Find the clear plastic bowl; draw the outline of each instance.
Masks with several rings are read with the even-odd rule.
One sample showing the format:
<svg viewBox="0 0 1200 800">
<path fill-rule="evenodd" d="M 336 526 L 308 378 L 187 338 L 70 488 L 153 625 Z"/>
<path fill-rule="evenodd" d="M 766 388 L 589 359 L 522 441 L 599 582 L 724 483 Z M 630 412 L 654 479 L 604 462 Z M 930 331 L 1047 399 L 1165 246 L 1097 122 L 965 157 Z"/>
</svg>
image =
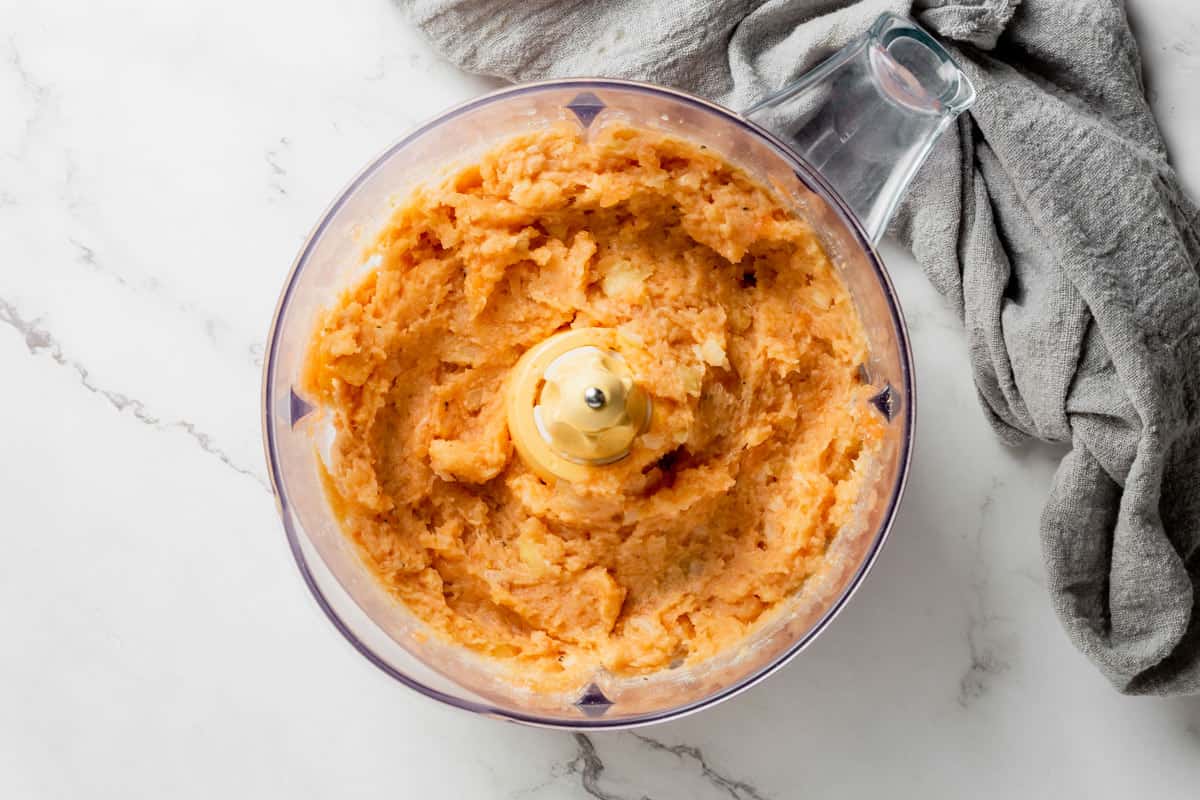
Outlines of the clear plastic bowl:
<svg viewBox="0 0 1200 800">
<path fill-rule="evenodd" d="M 687 94 L 650 85 L 614 80 L 567 80 L 514 87 L 468 102 L 413 131 L 369 164 L 332 204 L 304 244 L 283 290 L 269 336 L 263 388 L 264 436 L 270 475 L 291 550 L 313 596 L 338 631 L 369 661 L 403 684 L 444 703 L 481 714 L 536 725 L 575 729 L 620 728 L 666 720 L 704 708 L 750 687 L 794 657 L 832 621 L 869 571 L 891 526 L 907 475 L 914 420 L 911 358 L 905 326 L 884 266 L 858 220 L 824 179 L 765 129 L 722 107 Z M 737 649 L 697 667 L 665 670 L 646 677 L 627 678 L 600 672 L 589 685 L 565 695 L 534 694 L 505 683 L 488 661 L 424 633 L 424 626 L 379 585 L 339 527 L 326 502 L 318 472 L 314 439 L 322 435 L 308 402 L 294 389 L 317 314 L 362 267 L 362 245 L 390 214 L 389 200 L 515 135 L 566 119 L 588 130 L 614 115 L 643 127 L 674 133 L 717 151 L 769 185 L 813 223 L 854 298 L 868 334 L 870 359 L 862 368 L 879 391 L 871 403 L 890 422 L 873 480 L 861 497 L 856 523 L 842 530 L 831 545 L 826 570 L 809 580 L 782 612 Z"/>
</svg>

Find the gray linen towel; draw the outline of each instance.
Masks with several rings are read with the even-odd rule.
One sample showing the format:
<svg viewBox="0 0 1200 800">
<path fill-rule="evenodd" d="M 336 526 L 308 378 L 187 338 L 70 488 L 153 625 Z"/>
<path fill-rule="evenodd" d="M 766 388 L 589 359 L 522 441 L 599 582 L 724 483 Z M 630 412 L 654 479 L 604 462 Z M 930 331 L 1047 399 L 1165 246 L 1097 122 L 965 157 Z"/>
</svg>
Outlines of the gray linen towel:
<svg viewBox="0 0 1200 800">
<path fill-rule="evenodd" d="M 1010 444 L 1032 437 L 1069 444 L 1042 516 L 1041 534 L 1051 599 L 1071 639 L 1121 691 L 1132 693 L 1200 692 L 1200 228 L 1200 215 L 1177 181 L 1143 92 L 1138 53 L 1119 0 L 628 0 L 613 3 L 584 0 L 406 0 L 413 18 L 444 54 L 466 69 L 518 81 L 579 75 L 633 78 L 674 85 L 741 109 L 787 83 L 862 31 L 885 9 L 912 16 L 944 40 L 977 87 L 979 102 L 942 141 L 919 174 L 892 227 L 941 293 L 961 311 L 982 406 L 998 434 Z"/>
</svg>

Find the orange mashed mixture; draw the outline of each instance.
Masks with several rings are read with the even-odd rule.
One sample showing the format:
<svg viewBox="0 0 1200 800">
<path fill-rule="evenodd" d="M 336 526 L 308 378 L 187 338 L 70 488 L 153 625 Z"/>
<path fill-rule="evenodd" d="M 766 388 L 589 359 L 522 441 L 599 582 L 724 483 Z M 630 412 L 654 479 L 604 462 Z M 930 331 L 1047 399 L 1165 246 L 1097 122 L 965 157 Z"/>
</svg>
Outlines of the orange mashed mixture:
<svg viewBox="0 0 1200 800">
<path fill-rule="evenodd" d="M 419 188 L 403 201 L 367 252 L 379 265 L 322 315 L 308 354 L 304 389 L 325 408 L 336 431 L 326 480 L 343 526 L 385 586 L 437 634 L 500 662 L 512 680 L 545 691 L 578 687 L 599 667 L 624 676 L 700 662 L 739 644 L 821 568 L 828 545 L 850 518 L 883 429 L 857 368 L 866 358 L 866 339 L 853 303 L 809 225 L 767 189 L 709 149 L 654 132 L 612 123 L 587 137 L 565 125 L 512 139 L 436 186 Z M 625 357 L 654 404 L 651 423 L 624 460 L 595 470 L 587 483 L 542 482 L 514 455 L 504 413 L 506 375 L 525 351 L 558 331 L 589 326 L 616 328 L 628 346 Z"/>
</svg>

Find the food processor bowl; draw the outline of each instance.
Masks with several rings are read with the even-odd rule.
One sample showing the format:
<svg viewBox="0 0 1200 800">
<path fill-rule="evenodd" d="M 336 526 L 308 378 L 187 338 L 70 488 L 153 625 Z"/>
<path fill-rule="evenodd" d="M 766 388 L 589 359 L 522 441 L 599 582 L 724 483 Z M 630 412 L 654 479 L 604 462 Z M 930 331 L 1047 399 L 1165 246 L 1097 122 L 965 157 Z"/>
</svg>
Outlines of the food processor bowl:
<svg viewBox="0 0 1200 800">
<path fill-rule="evenodd" d="M 622 728 L 676 718 L 732 696 L 766 677 L 806 647 L 839 613 L 873 564 L 892 524 L 905 482 L 913 439 L 914 395 L 910 346 L 894 289 L 867 230 L 849 204 L 820 172 L 766 128 L 715 103 L 678 91 L 627 80 L 576 79 L 515 86 L 463 104 L 413 131 L 371 162 L 334 201 L 306 241 L 287 279 L 270 332 L 263 386 L 264 437 L 270 475 L 290 549 L 317 603 L 346 640 L 374 665 L 401 683 L 439 701 L 480 714 L 542 726 L 577 729 Z M 825 568 L 741 645 L 709 661 L 635 677 L 598 671 L 587 684 L 565 695 L 538 693 L 511 684 L 493 662 L 439 638 L 383 588 L 341 529 L 327 499 L 319 464 L 332 430 L 297 386 L 318 313 L 337 299 L 339 291 L 371 265 L 363 263 L 363 248 L 391 214 L 394 200 L 470 161 L 513 136 L 568 121 L 586 135 L 613 120 L 672 134 L 713 149 L 769 187 L 812 224 L 853 297 L 865 329 L 870 356 L 861 368 L 864 379 L 876 387 L 870 404 L 888 422 L 873 472 L 859 499 L 854 523 L 842 529 L 830 547 Z M 822 125 L 818 102 L 802 93 L 789 95 L 780 102 L 805 102 L 809 117 Z"/>
</svg>

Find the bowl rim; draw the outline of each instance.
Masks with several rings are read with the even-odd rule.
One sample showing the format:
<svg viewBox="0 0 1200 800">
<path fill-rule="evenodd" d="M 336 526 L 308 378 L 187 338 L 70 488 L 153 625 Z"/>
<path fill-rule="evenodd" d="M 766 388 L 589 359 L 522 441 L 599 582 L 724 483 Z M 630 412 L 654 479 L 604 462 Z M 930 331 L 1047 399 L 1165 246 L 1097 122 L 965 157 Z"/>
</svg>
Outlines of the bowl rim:
<svg viewBox="0 0 1200 800">
<path fill-rule="evenodd" d="M 678 719 L 723 702 L 751 688 L 778 671 L 812 643 L 844 609 L 874 565 L 892 529 L 906 487 L 911 464 L 916 417 L 914 365 L 907 326 L 893 282 L 875 246 L 852 210 L 830 183 L 817 170 L 764 127 L 721 105 L 685 91 L 646 82 L 612 78 L 576 77 L 521 83 L 489 92 L 452 107 L 412 128 L 372 159 L 344 186 L 310 231 L 289 270 L 271 319 L 263 367 L 261 393 L 262 434 L 270 484 L 292 556 L 310 593 L 326 617 L 349 644 L 378 669 L 421 695 L 461 710 L 541 728 L 582 731 L 627 729 Z M 691 703 L 630 717 L 555 719 L 463 699 L 430 687 L 392 666 L 363 642 L 326 598 L 309 565 L 293 521 L 279 463 L 272 410 L 278 400 L 271 381 L 279 346 L 279 325 L 306 262 L 334 216 L 362 184 L 391 157 L 412 142 L 455 117 L 498 100 L 541 91 L 572 88 L 580 91 L 613 89 L 659 95 L 719 115 L 768 142 L 787 161 L 802 182 L 832 204 L 868 256 L 890 312 L 900 354 L 902 436 L 898 470 L 887 505 L 869 548 L 839 596 L 798 640 L 758 670 Z"/>
</svg>

